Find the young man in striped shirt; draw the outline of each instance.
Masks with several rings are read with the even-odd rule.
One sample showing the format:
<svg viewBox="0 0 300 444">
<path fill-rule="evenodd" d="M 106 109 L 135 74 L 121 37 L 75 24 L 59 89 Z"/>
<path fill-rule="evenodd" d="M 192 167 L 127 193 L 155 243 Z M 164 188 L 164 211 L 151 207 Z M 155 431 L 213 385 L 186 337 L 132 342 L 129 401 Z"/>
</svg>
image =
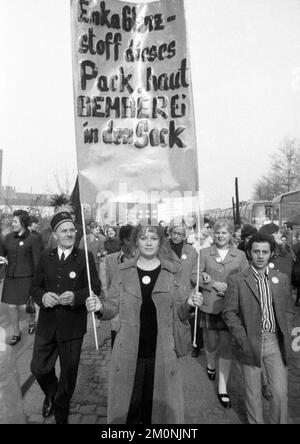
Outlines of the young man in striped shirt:
<svg viewBox="0 0 300 444">
<path fill-rule="evenodd" d="M 270 401 L 270 423 L 287 423 L 288 408 L 287 391 L 287 360 L 291 335 L 289 331 L 287 314 L 290 304 L 290 288 L 287 276 L 269 267 L 269 263 L 275 247 L 275 242 L 272 236 L 258 233 L 253 236 L 248 245 L 248 252 L 250 260 L 249 268 L 245 271 L 234 275 L 229 278 L 223 311 L 223 318 L 230 330 L 237 345 L 237 357 L 242 366 L 245 383 L 247 416 L 249 423 L 264 423 L 261 390 L 261 381 L 262 363 L 264 364 L 272 397 Z"/>
</svg>

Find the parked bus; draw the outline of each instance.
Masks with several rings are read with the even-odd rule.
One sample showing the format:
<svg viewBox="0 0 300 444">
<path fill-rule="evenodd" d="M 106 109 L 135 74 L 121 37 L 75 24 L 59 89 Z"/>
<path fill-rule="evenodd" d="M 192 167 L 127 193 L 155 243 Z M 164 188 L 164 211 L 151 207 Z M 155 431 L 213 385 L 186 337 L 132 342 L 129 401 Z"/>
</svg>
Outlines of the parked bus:
<svg viewBox="0 0 300 444">
<path fill-rule="evenodd" d="M 285 193 L 274 198 L 272 202 L 272 222 L 278 224 L 282 229 L 284 222 L 290 222 L 296 227 L 300 227 L 300 189 Z"/>
<path fill-rule="evenodd" d="M 258 229 L 265 224 L 271 222 L 272 205 L 272 201 L 250 201 L 246 202 L 241 202 L 239 207 L 241 223 L 244 224 L 250 224 L 254 226 Z M 215 221 L 222 218 L 230 219 L 233 223 L 233 208 L 231 207 L 225 209 L 219 210 L 215 212 Z"/>
</svg>

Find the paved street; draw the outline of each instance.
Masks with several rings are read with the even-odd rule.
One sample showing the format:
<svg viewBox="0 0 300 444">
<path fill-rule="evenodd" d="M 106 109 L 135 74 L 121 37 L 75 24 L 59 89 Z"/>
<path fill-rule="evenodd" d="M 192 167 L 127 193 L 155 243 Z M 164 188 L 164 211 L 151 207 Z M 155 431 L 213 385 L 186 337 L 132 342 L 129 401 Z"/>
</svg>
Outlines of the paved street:
<svg viewBox="0 0 300 444">
<path fill-rule="evenodd" d="M 77 387 L 71 405 L 71 414 L 69 418 L 70 423 L 106 424 L 107 395 L 110 354 L 110 326 L 109 322 L 103 322 L 98 329 L 100 349 L 96 351 L 94 345 L 93 332 L 90 328 L 84 342 Z M 241 387 L 241 381 L 236 368 L 232 379 L 235 383 L 231 390 L 234 394 L 233 399 L 233 408 L 228 410 L 223 409 L 219 404 L 215 394 L 216 385 L 208 380 L 204 370 L 204 357 L 202 356 L 197 359 L 186 357 L 181 360 L 181 366 L 184 377 L 186 416 L 185 422 L 193 424 L 202 423 L 242 423 L 246 421 L 242 408 Z M 24 398 L 24 410 L 29 423 L 55 423 L 53 418 L 44 420 L 40 413 L 43 396 L 38 386 L 35 382 Z"/>
<path fill-rule="evenodd" d="M 90 319 L 88 331 L 84 341 L 76 390 L 72 400 L 69 420 L 70 424 L 106 424 L 108 376 L 110 357 L 110 322 L 102 322 L 98 329 L 99 351 L 95 350 L 92 326 Z M 184 382 L 185 410 L 185 424 L 237 424 L 246 423 L 243 386 L 240 370 L 235 361 L 230 378 L 229 391 L 232 397 L 232 409 L 227 410 L 220 406 L 216 396 L 217 383 L 209 381 L 206 375 L 204 354 L 197 359 L 190 357 L 181 359 L 181 365 Z M 54 418 L 44 419 L 41 415 L 41 408 L 43 400 L 43 395 L 37 383 L 30 378 L 29 367 L 32 352 L 33 338 L 26 333 L 25 323 L 23 319 L 23 333 L 22 342 L 12 349 L 12 355 L 15 355 L 23 396 L 22 404 L 26 420 L 28 424 L 54 423 Z M 293 352 L 291 361 L 289 375 L 289 401 L 290 423 L 300 424 L 300 352 Z M 300 327 L 300 310 L 298 309 L 294 324 Z M 264 401 L 266 413 L 268 408 L 268 402 Z M 0 305 L 0 320 L 1 316 L 1 303 Z"/>
</svg>

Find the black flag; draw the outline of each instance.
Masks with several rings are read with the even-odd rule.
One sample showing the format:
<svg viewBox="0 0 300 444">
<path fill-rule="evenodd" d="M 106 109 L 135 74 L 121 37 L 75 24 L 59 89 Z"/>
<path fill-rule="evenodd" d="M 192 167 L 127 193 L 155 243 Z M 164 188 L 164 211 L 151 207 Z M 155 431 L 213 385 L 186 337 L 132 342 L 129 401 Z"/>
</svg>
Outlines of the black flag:
<svg viewBox="0 0 300 444">
<path fill-rule="evenodd" d="M 82 226 L 81 204 L 80 199 L 79 184 L 78 180 L 78 176 L 77 176 L 74 188 L 71 194 L 70 198 L 70 202 L 74 208 L 75 217 L 75 221 L 81 226 Z"/>
</svg>

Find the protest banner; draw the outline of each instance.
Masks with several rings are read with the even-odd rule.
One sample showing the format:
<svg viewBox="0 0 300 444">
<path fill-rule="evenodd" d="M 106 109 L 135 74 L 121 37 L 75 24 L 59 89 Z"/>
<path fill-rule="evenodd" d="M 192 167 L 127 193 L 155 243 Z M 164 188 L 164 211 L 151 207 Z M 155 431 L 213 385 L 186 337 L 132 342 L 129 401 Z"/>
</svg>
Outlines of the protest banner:
<svg viewBox="0 0 300 444">
<path fill-rule="evenodd" d="M 191 198 L 198 189 L 198 172 L 196 139 L 194 122 L 190 67 L 187 45 L 184 4 L 183 0 L 162 0 L 151 3 L 131 3 L 118 0 L 71 0 L 74 98 L 77 156 L 81 202 L 92 204 L 96 202 L 103 206 L 118 202 L 125 205 L 125 216 L 117 211 L 116 219 L 127 219 L 131 203 L 151 204 L 155 203 L 166 204 L 170 198 Z"/>
</svg>

